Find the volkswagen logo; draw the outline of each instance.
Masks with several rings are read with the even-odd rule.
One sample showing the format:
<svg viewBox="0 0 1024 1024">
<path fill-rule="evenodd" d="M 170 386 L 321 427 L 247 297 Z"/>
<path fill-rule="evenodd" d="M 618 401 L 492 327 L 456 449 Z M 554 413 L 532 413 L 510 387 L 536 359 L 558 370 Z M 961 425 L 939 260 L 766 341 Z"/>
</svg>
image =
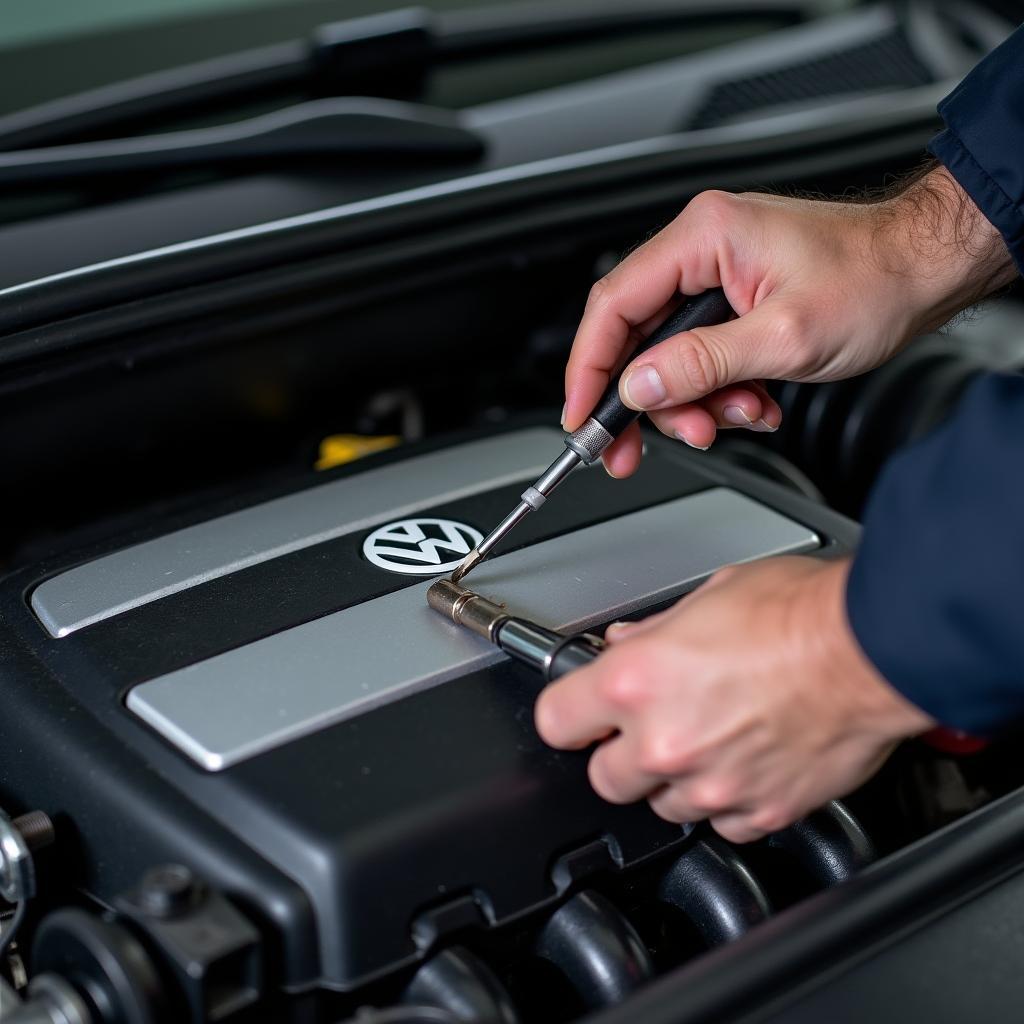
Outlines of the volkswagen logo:
<svg viewBox="0 0 1024 1024">
<path fill-rule="evenodd" d="M 463 559 L 484 538 L 480 532 L 462 523 L 440 518 L 412 518 L 398 521 L 380 527 L 367 536 L 363 544 L 363 554 L 372 564 L 392 572 L 415 575 L 438 575 L 458 566 Z"/>
</svg>

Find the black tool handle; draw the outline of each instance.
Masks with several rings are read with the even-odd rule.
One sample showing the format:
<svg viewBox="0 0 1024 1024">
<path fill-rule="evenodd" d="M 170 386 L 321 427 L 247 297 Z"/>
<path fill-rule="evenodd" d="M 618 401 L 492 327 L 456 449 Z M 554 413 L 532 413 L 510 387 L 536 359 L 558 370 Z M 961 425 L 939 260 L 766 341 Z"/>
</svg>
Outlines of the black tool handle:
<svg viewBox="0 0 1024 1024">
<path fill-rule="evenodd" d="M 729 319 L 734 313 L 720 287 L 686 299 L 635 351 L 632 358 L 675 335 L 700 327 L 721 324 Z M 639 417 L 640 413 L 626 406 L 619 397 L 619 378 L 615 377 L 609 384 L 605 392 L 591 414 L 613 437 L 617 437 Z"/>
<path fill-rule="evenodd" d="M 547 662 L 545 677 L 550 682 L 593 661 L 602 652 L 603 646 L 600 641 L 584 634 L 567 637 L 553 652 Z"/>
</svg>

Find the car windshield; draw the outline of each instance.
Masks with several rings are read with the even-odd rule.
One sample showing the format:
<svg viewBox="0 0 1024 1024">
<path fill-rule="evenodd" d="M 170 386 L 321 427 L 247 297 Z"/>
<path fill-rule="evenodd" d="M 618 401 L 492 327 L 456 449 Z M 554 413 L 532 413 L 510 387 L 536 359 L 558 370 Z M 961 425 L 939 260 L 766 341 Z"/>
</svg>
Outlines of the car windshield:
<svg viewBox="0 0 1024 1024">
<path fill-rule="evenodd" d="M 5 11 L 3 41 L 0 45 L 0 115 L 122 80 L 244 50 L 302 38 L 322 24 L 395 10 L 403 6 L 390 0 L 293 0 L 277 3 L 258 0 L 53 0 L 44 4 L 9 5 Z M 558 44 L 506 53 L 487 53 L 433 75 L 425 100 L 439 106 L 461 107 L 684 54 L 771 31 L 809 16 L 830 14 L 861 5 L 858 0 L 819 0 L 815 2 L 726 4 L 717 18 L 715 4 L 690 2 L 613 5 L 602 0 L 540 3 L 536 0 L 433 0 L 425 5 L 443 17 L 484 17 L 502 9 L 528 20 L 550 18 L 556 9 L 576 15 L 642 8 L 683 16 L 674 25 L 658 24 L 643 32 L 561 39 Z M 687 21 L 686 12 L 702 12 L 702 16 Z"/>
</svg>

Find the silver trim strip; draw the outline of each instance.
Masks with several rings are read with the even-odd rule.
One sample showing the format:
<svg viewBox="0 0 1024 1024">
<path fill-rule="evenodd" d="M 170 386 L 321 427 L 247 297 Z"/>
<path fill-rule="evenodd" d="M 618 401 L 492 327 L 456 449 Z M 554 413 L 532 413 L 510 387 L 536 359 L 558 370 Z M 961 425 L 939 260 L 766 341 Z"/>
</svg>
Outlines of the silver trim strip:
<svg viewBox="0 0 1024 1024">
<path fill-rule="evenodd" d="M 418 456 L 257 505 L 100 557 L 41 583 L 31 595 L 31 606 L 51 636 L 59 637 L 153 601 L 273 558 L 363 529 L 371 525 L 508 484 L 535 478 L 563 445 L 559 431 L 535 427 Z"/>
<path fill-rule="evenodd" d="M 504 656 L 484 641 L 444 620 L 426 606 L 425 592 L 431 581 L 425 582 L 284 631 L 134 687 L 126 698 L 129 709 L 207 770 L 216 771 L 378 706 L 498 661 Z M 499 598 L 517 612 L 560 628 L 583 629 L 670 597 L 724 565 L 779 553 L 808 551 L 820 545 L 815 533 L 735 491 L 719 487 L 598 524 L 488 561 L 475 570 L 472 586 L 485 596 Z"/>
</svg>

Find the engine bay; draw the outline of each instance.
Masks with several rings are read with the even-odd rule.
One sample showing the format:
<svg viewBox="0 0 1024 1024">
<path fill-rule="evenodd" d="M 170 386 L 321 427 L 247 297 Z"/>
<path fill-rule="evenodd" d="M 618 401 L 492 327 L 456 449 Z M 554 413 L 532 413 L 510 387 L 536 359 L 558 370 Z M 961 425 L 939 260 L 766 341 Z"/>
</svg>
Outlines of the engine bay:
<svg viewBox="0 0 1024 1024">
<path fill-rule="evenodd" d="M 163 999 L 185 1000 L 202 1020 L 271 1004 L 275 1020 L 358 1020 L 575 1021 L 629 1002 L 650 978 L 757 931 L 760 923 L 1017 787 L 1021 772 L 999 744 L 965 756 L 911 743 L 864 789 L 750 848 L 730 845 L 706 828 L 670 826 L 643 804 L 613 808 L 589 790 L 585 753 L 555 753 L 538 740 L 531 721 L 540 680 L 481 640 L 440 621 L 426 606 L 425 589 L 438 572 L 452 568 L 561 442 L 557 429 L 525 425 L 444 444 L 405 445 L 320 474 L 302 487 L 236 495 L 213 511 L 145 523 L 126 546 L 98 545 L 9 575 L 3 589 L 9 718 L 23 747 L 7 774 L 25 807 L 47 807 L 60 839 L 38 853 L 38 906 L 65 901 L 35 929 L 31 958 L 36 973 L 70 972 L 118 1001 L 117 978 L 155 1021 Z M 831 558 L 856 544 L 856 525 L 788 486 L 651 436 L 642 471 L 616 483 L 598 469 L 577 470 L 544 514 L 523 525 L 510 548 L 479 569 L 473 586 L 523 614 L 561 629 L 590 629 L 665 607 L 723 565 L 786 552 Z M 168 955 L 186 971 L 168 982 Z"/>
<path fill-rule="evenodd" d="M 1014 734 L 985 742 L 943 731 L 900 746 L 873 780 L 784 830 L 745 846 L 726 842 L 706 824 L 669 825 L 642 803 L 616 807 L 598 798 L 587 779 L 587 753 L 547 748 L 532 724 L 540 678 L 427 609 L 426 589 L 480 541 L 558 451 L 564 365 L 591 284 L 707 187 L 867 199 L 918 163 L 944 89 L 1006 31 L 1013 5 L 915 3 L 755 5 L 743 16 L 775 21 L 707 52 L 505 97 L 496 78 L 462 120 L 486 140 L 480 166 L 353 167 L 178 180 L 116 196 L 102 188 L 0 224 L 0 469 L 8 497 L 0 549 L 0 1018 L 19 1024 L 636 1024 L 782 1024 L 904 1021 L 907 977 L 919 987 L 917 1003 L 955 1019 L 996 1019 L 1017 997 L 1024 778 Z M 582 468 L 472 578 L 476 592 L 552 629 L 600 633 L 612 620 L 644 618 L 685 597 L 721 567 L 783 553 L 830 559 L 854 551 L 868 493 L 890 455 L 938 426 L 979 373 L 1024 370 L 1024 302 L 1018 285 L 862 376 L 831 384 L 768 383 L 784 414 L 777 433 L 723 432 L 709 452 L 692 451 L 646 427 L 643 465 L 626 481 Z M 498 45 L 470 12 L 446 38 L 447 52 Z M 422 14 L 405 12 L 386 38 L 423 43 Z"/>
</svg>

